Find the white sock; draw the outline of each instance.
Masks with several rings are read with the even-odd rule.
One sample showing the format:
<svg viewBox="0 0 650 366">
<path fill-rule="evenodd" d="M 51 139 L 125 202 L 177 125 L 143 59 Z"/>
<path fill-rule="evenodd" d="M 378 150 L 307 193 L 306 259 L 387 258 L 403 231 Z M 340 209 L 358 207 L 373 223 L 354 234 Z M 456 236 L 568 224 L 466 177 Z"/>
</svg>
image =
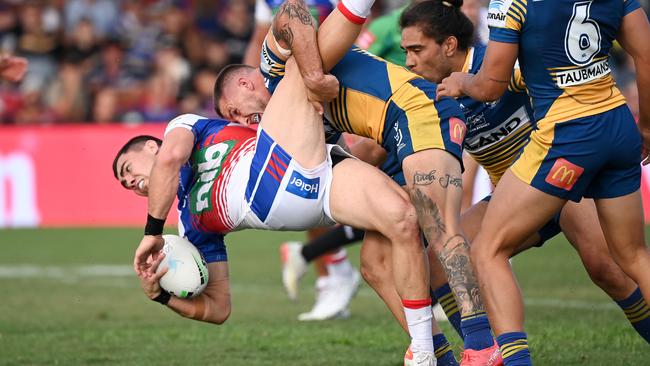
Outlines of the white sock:
<svg viewBox="0 0 650 366">
<path fill-rule="evenodd" d="M 336 277 L 350 277 L 354 270 L 352 265 L 348 259 L 346 250 L 342 248 L 335 253 L 328 255 L 326 267 L 329 275 Z"/>
<path fill-rule="evenodd" d="M 375 0 L 342 0 L 337 5 L 338 9 L 351 21 L 358 24 L 363 24 L 363 23 L 369 14 L 372 6 Z"/>
<path fill-rule="evenodd" d="M 432 324 L 432 315 L 431 306 L 430 305 L 415 309 L 406 307 L 404 309 L 410 335 L 411 335 L 411 348 L 413 352 L 420 351 L 434 352 L 433 343 L 433 339 L 431 330 Z"/>
</svg>

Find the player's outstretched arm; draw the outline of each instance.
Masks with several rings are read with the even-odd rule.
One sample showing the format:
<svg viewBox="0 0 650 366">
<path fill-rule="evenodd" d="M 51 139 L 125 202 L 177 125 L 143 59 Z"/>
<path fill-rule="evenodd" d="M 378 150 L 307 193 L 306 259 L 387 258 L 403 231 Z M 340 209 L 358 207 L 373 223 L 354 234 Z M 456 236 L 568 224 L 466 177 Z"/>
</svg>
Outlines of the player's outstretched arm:
<svg viewBox="0 0 650 366">
<path fill-rule="evenodd" d="M 145 230 L 145 235 L 136 250 L 134 258 L 134 270 L 139 276 L 152 265 L 147 262 L 150 256 L 156 259 L 163 244 L 162 235 L 162 227 L 175 198 L 179 182 L 179 172 L 181 167 L 190 157 L 194 141 L 194 136 L 191 131 L 185 129 L 177 128 L 170 131 L 165 137 L 158 153 L 150 174 L 148 193 L 148 213 L 147 226 Z"/>
<path fill-rule="evenodd" d="M 191 319 L 217 324 L 221 324 L 225 322 L 230 315 L 231 309 L 229 279 L 227 262 L 215 262 L 208 264 L 209 278 L 208 284 L 202 293 L 192 298 L 188 299 L 179 298 L 174 296 L 169 297 L 165 305 L 175 312 L 184 317 Z M 143 291 L 150 300 L 159 299 L 162 290 L 158 282 L 168 269 L 165 268 L 156 273 L 157 268 L 165 256 L 160 255 L 146 272 L 138 276 Z"/>
<path fill-rule="evenodd" d="M 618 39 L 622 46 L 634 60 L 639 99 L 640 114 L 638 124 L 644 140 L 644 159 L 650 151 L 650 41 L 650 26 L 647 16 L 643 9 L 640 8 L 623 17 Z"/>
<path fill-rule="evenodd" d="M 478 73 L 474 75 L 466 73 L 455 72 L 438 84 L 437 91 L 437 97 L 458 97 L 466 95 L 476 100 L 483 101 L 493 101 L 499 98 L 507 89 L 511 80 L 518 53 L 518 44 L 492 41 L 489 41 L 482 65 Z"/>
<path fill-rule="evenodd" d="M 286 60 L 292 52 L 304 76 L 305 58 L 298 57 L 295 52 L 311 53 L 318 51 L 322 65 L 320 70 L 328 71 L 338 63 L 352 45 L 357 38 L 368 14 L 375 0 L 342 0 L 334 10 L 325 20 L 318 30 L 317 41 L 312 44 L 304 44 L 305 38 L 293 38 L 290 45 L 284 39 L 279 42 L 281 47 L 287 50 L 279 49 L 274 39 L 281 40 L 281 29 L 291 29 L 294 36 L 297 32 L 291 26 L 287 27 L 285 18 L 278 11 L 274 20 L 273 31 L 267 35 L 268 45 L 276 55 L 280 55 Z M 287 0 L 286 4 L 297 0 Z M 308 60 L 313 61 L 313 54 Z"/>
<path fill-rule="evenodd" d="M 332 77 L 328 78 L 323 71 L 322 63 L 318 49 L 314 20 L 308 8 L 303 0 L 286 0 L 280 7 L 274 18 L 271 30 L 272 43 L 268 46 L 277 54 L 286 59 L 291 55 L 293 55 L 299 67 L 303 79 L 308 89 L 325 100 L 333 99 L 338 93 L 338 84 Z"/>
</svg>

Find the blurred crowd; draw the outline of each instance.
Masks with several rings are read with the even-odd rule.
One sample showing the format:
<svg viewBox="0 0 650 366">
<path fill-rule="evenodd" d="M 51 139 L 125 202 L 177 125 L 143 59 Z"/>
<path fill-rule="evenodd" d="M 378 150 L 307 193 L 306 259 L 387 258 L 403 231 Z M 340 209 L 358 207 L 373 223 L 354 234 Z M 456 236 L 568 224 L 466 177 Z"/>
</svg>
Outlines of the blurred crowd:
<svg viewBox="0 0 650 366">
<path fill-rule="evenodd" d="M 4 124 L 38 124 L 92 121 L 96 123 L 117 122 L 166 121 L 178 113 L 190 112 L 214 115 L 211 98 L 213 81 L 220 69 L 228 63 L 241 61 L 253 26 L 253 4 L 246 0 L 26 0 L 0 1 L 0 51 L 28 58 L 29 62 L 28 72 L 20 84 L 0 84 L 0 121 Z"/>
<path fill-rule="evenodd" d="M 29 59 L 29 69 L 21 83 L 0 82 L 0 124 L 28 125 L 78 122 L 89 123 L 116 123 L 165 122 L 180 113 L 194 113 L 215 116 L 211 95 L 214 79 L 222 67 L 232 62 L 241 62 L 254 27 L 255 0 L 0 0 L 0 52 L 18 55 Z M 621 88 L 630 98 L 635 95 L 634 71 L 624 52 L 619 49 L 613 57 L 613 67 Z M 400 4 L 393 1 L 384 1 L 373 14 L 379 15 Z M 646 8 L 648 0 L 642 0 Z"/>
</svg>

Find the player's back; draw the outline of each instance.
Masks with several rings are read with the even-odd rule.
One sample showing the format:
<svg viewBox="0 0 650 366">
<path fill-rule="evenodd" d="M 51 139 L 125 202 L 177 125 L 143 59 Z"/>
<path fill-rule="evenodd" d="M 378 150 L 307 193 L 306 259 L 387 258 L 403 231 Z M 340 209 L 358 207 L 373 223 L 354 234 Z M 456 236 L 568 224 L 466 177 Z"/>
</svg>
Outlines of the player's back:
<svg viewBox="0 0 650 366">
<path fill-rule="evenodd" d="M 249 163 L 252 158 L 255 146 L 256 131 L 247 127 L 226 120 L 205 118 L 197 115 L 184 114 L 171 121 L 165 133 L 175 128 L 186 128 L 194 134 L 194 145 L 190 159 L 181 171 L 181 188 L 184 192 L 184 202 L 179 202 L 183 224 L 187 230 L 192 229 L 200 232 L 221 233 L 225 234 L 237 226 L 245 213 L 245 204 L 244 193 L 250 169 Z"/>
<path fill-rule="evenodd" d="M 386 110 L 390 99 L 397 90 L 409 81 L 420 77 L 404 68 L 386 61 L 370 53 L 355 46 L 344 57 L 331 71 L 332 75 L 336 76 L 340 84 L 339 96 L 327 104 L 326 118 L 338 130 L 372 138 L 381 143 L 385 124 Z"/>
<path fill-rule="evenodd" d="M 616 87 L 610 71 L 608 56 L 612 44 L 618 33 L 622 18 L 635 0 L 607 0 L 587 1 L 565 0 L 493 0 L 490 4 L 488 20 L 491 27 L 491 39 L 498 42 L 519 43 L 519 60 L 528 91 L 532 99 L 536 120 L 541 123 L 548 119 L 554 122 L 560 122 L 605 112 L 623 104 L 624 98 Z"/>
</svg>

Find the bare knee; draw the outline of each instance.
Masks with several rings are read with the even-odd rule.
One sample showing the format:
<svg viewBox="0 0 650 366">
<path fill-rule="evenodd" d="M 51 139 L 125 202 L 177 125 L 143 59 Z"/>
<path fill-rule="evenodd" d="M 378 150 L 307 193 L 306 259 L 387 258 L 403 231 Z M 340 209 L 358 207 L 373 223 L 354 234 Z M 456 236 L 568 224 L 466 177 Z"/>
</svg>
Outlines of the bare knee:
<svg viewBox="0 0 650 366">
<path fill-rule="evenodd" d="M 469 251 L 470 253 L 470 258 L 474 268 L 478 269 L 483 268 L 484 265 L 504 257 L 507 260 L 510 256 L 503 248 L 503 242 L 496 237 L 492 238 L 488 238 L 484 239 L 479 233 L 479 235 L 472 244 Z"/>
<path fill-rule="evenodd" d="M 620 299 L 626 296 L 636 287 L 633 282 L 611 258 L 607 257 L 608 258 L 601 258 L 591 259 L 583 262 L 590 278 L 593 282 L 611 297 L 615 299 Z"/>
<path fill-rule="evenodd" d="M 391 205 L 385 212 L 387 219 L 385 224 L 382 229 L 382 233 L 393 241 L 393 243 L 397 243 L 400 245 L 421 245 L 418 239 L 419 233 L 419 228 L 417 214 L 415 208 L 406 198 Z"/>
<path fill-rule="evenodd" d="M 381 256 L 374 256 L 370 257 L 366 256 L 362 256 L 360 264 L 360 270 L 361 274 L 364 279 L 370 286 L 374 288 L 386 280 L 386 278 L 390 276 L 390 272 L 391 272 L 385 257 Z"/>
</svg>

